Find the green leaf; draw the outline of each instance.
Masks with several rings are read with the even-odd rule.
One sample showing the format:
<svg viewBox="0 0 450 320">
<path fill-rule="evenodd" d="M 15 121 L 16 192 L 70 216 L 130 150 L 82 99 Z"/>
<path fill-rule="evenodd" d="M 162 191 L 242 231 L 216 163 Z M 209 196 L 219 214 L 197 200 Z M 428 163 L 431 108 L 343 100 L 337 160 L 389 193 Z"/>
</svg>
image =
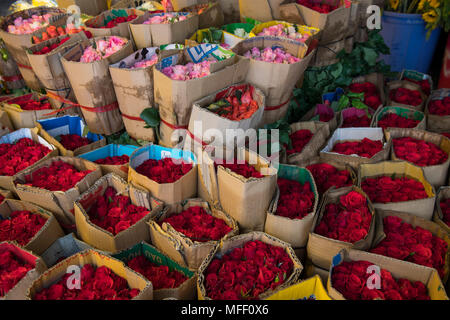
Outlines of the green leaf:
<svg viewBox="0 0 450 320">
<path fill-rule="evenodd" d="M 348 97 L 349 96 L 344 95 L 343 94 L 339 100 L 338 105 L 338 110 L 342 110 L 346 108 L 347 108 L 348 104 L 349 106 L 350 101 Z"/>
<path fill-rule="evenodd" d="M 364 92 L 360 93 L 349 92 L 348 91 L 347 96 L 350 98 L 362 100 L 364 99 Z"/>
<path fill-rule="evenodd" d="M 152 128 L 156 128 L 159 126 L 160 122 L 160 118 L 158 110 L 154 108 L 145 108 L 140 115 L 140 118 L 144 120 L 147 125 L 148 126 Z"/>
<path fill-rule="evenodd" d="M 364 55 L 364 59 L 368 64 L 370 66 L 374 66 L 376 63 L 377 58 L 377 54 L 374 49 L 363 48 Z"/>
</svg>

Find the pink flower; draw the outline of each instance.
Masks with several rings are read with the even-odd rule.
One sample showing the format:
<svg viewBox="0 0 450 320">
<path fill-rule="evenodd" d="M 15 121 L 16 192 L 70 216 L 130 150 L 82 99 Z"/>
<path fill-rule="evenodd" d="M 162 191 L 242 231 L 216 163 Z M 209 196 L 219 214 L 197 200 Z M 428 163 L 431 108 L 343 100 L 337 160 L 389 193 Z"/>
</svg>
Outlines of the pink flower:
<svg viewBox="0 0 450 320">
<path fill-rule="evenodd" d="M 243 54 L 245 57 L 256 60 L 261 61 L 273 63 L 277 63 L 292 64 L 300 61 L 300 59 L 294 56 L 289 53 L 278 47 L 274 49 L 270 47 L 264 48 L 262 53 L 259 48 L 255 47 Z"/>
<path fill-rule="evenodd" d="M 126 40 L 115 36 L 111 36 L 105 40 L 101 39 L 96 41 L 96 49 L 92 46 L 87 47 L 84 51 L 82 57 L 80 58 L 80 62 L 87 63 L 100 60 L 109 56 L 120 50 L 126 43 Z"/>
</svg>

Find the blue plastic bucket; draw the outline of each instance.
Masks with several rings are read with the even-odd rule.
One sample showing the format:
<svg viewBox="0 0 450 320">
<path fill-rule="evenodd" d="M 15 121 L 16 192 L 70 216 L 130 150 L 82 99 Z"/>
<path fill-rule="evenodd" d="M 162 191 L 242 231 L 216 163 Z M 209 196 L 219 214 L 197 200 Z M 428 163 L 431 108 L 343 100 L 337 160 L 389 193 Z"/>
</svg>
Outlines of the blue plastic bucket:
<svg viewBox="0 0 450 320">
<path fill-rule="evenodd" d="M 390 49 L 390 55 L 382 55 L 381 58 L 390 66 L 392 71 L 400 72 L 404 69 L 409 69 L 416 70 L 423 73 L 428 73 L 429 69 L 440 34 L 440 27 L 432 31 L 428 40 L 426 38 L 427 31 L 425 27 L 427 25 L 422 18 L 421 14 L 405 14 L 385 11 L 382 16 L 381 33 L 385 42 Z"/>
</svg>

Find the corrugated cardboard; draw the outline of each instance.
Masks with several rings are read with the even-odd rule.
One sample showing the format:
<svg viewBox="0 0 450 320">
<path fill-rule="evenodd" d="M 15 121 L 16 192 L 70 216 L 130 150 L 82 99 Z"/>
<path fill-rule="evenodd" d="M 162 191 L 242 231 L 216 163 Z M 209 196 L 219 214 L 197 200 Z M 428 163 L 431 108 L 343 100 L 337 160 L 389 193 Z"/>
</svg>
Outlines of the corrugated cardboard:
<svg viewBox="0 0 450 320">
<path fill-rule="evenodd" d="M 14 199 L 14 195 L 11 191 L 7 190 L 0 189 L 0 195 L 4 197 L 4 201 L 6 199 Z"/>
<path fill-rule="evenodd" d="M 195 272 L 181 266 L 171 259 L 163 254 L 154 247 L 145 242 L 141 242 L 131 248 L 122 251 L 112 256 L 126 263 L 130 260 L 138 256 L 143 255 L 148 260 L 154 264 L 168 266 L 170 271 L 175 270 L 185 275 L 188 279 L 186 280 L 176 288 L 172 288 L 154 289 L 153 294 L 154 300 L 163 300 L 167 298 L 172 298 L 180 300 L 192 300 L 196 299 L 196 281 L 197 277 Z"/>
<path fill-rule="evenodd" d="M 429 105 L 431 101 L 436 100 L 440 100 L 446 97 L 450 96 L 450 89 L 442 88 L 432 92 L 428 99 L 426 103 L 425 112 L 426 117 L 427 121 L 427 129 L 433 132 L 441 132 L 445 133 L 450 131 L 450 115 L 446 116 L 442 116 L 433 114 L 430 114 L 429 109 Z"/>
<path fill-rule="evenodd" d="M 0 137 L 0 143 L 7 143 L 11 144 L 23 138 L 29 138 L 45 146 L 52 151 L 34 164 L 37 164 L 50 158 L 58 155 L 58 151 L 55 146 L 51 145 L 51 144 L 41 137 L 37 135 L 37 129 L 31 129 L 25 128 L 13 132 L 4 136 Z M 13 181 L 17 174 L 18 175 L 26 170 L 21 170 L 23 171 L 18 172 L 13 176 L 0 176 L 0 188 L 6 189 L 16 193 L 16 189 Z"/>
<path fill-rule="evenodd" d="M 189 199 L 178 204 L 168 206 L 165 210 L 158 213 L 152 213 L 150 222 L 148 222 L 152 243 L 164 253 L 181 265 L 189 268 L 193 270 L 197 270 L 203 261 L 213 250 L 219 241 L 214 241 L 200 242 L 192 240 L 180 232 L 176 231 L 170 224 L 166 223 L 159 224 L 167 218 L 186 210 L 190 207 L 197 206 L 203 207 L 207 213 L 224 221 L 232 230 L 221 239 L 227 239 L 238 234 L 239 230 L 236 221 L 223 211 L 214 208 L 210 208 L 208 203 L 199 198 L 194 199 Z"/>
<path fill-rule="evenodd" d="M 29 270 L 25 276 L 12 288 L 4 295 L 0 299 L 1 300 L 23 300 L 25 299 L 28 288 L 34 280 L 38 278 L 40 274 L 44 272 L 47 268 L 45 264 L 40 257 L 29 251 L 19 247 L 15 243 L 9 242 L 0 242 L 0 252 L 11 251 L 16 257 L 25 262 L 34 266 L 33 270 Z"/>
<path fill-rule="evenodd" d="M 450 164 L 450 139 L 442 135 L 421 130 L 414 129 L 394 128 L 388 128 L 385 132 L 387 139 L 393 139 L 405 137 L 409 137 L 431 143 L 435 144 L 439 148 L 446 153 L 449 157 L 443 164 L 422 167 L 425 177 L 429 183 L 437 189 L 441 186 L 446 185 L 448 168 Z M 391 154 L 391 159 L 405 161 L 407 160 L 400 159 L 395 155 L 394 143 L 392 143 Z M 414 165 L 411 161 L 410 163 Z"/>
<path fill-rule="evenodd" d="M 13 211 L 28 211 L 41 216 L 47 220 L 38 232 L 30 240 L 24 247 L 24 248 L 33 252 L 39 255 L 43 253 L 53 242 L 64 235 L 63 231 L 52 213 L 31 203 L 23 201 L 7 199 L 2 203 L 0 205 L 0 215 L 2 219 L 8 218 Z"/>
<path fill-rule="evenodd" d="M 320 268 L 328 270 L 334 256 L 343 248 L 354 248 L 360 250 L 366 250 L 370 248 L 374 239 L 376 228 L 375 210 L 366 194 L 359 188 L 355 186 L 329 190 L 324 196 L 318 212 L 315 216 L 314 221 L 310 230 L 307 246 L 307 251 L 308 257 L 314 265 Z M 327 204 L 332 203 L 338 203 L 340 196 L 345 195 L 351 191 L 355 191 L 365 196 L 367 200 L 368 207 L 372 215 L 371 223 L 366 237 L 353 243 L 327 238 L 314 232 L 314 231 L 324 216 Z"/>
<path fill-rule="evenodd" d="M 305 272 L 304 277 L 313 277 L 317 276 L 321 279 L 322 283 L 326 284 L 328 280 L 329 269 L 323 269 L 316 266 L 308 259 L 306 259 L 305 266 Z"/>
<path fill-rule="evenodd" d="M 435 207 L 433 217 L 433 221 L 438 224 L 441 228 L 447 232 L 447 234 L 450 234 L 450 226 L 446 224 L 443 220 L 443 214 L 441 209 L 440 206 L 441 201 L 443 201 L 449 198 L 450 198 L 450 187 L 444 186 L 439 189 L 436 199 Z"/>
<path fill-rule="evenodd" d="M 111 173 L 96 181 L 94 185 L 80 195 L 74 203 L 75 221 L 78 233 L 82 240 L 96 248 L 109 252 L 117 252 L 130 247 L 142 241 L 149 241 L 150 237 L 146 223 L 150 220 L 151 213 L 158 214 L 163 208 L 162 204 L 152 207 L 151 195 L 143 190 L 128 184 L 121 178 Z M 113 187 L 118 193 L 129 197 L 133 205 L 144 207 L 148 209 L 148 214 L 127 229 L 122 231 L 115 235 L 91 222 L 88 213 L 92 205 L 97 201 L 98 197 L 102 196 L 108 187 Z"/>
<path fill-rule="evenodd" d="M 1 110 L 0 111 L 0 136 L 2 136 L 6 134 L 8 134 L 14 131 L 14 128 L 8 115 L 5 111 Z"/>
<path fill-rule="evenodd" d="M 199 19 L 198 29 L 202 29 L 212 27 L 221 27 L 224 23 L 224 15 L 221 7 L 219 3 L 220 1 L 214 2 L 216 1 L 207 1 L 207 3 L 202 4 L 200 3 L 196 5 L 183 8 L 183 11 L 187 12 L 191 12 L 198 15 Z M 203 12 L 198 13 L 200 9 Z"/>
<path fill-rule="evenodd" d="M 126 129 L 131 138 L 154 142 L 156 139 L 154 129 L 146 127 L 145 121 L 140 118 L 140 114 L 146 109 L 155 107 L 154 97 L 153 76 L 153 70 L 154 66 L 150 66 L 145 68 L 140 68 L 130 69 L 129 67 L 133 66 L 135 62 L 147 60 L 154 55 L 159 53 L 159 49 L 154 47 L 152 48 L 145 48 L 138 51 L 109 67 L 110 72 L 122 117 Z"/>
<path fill-rule="evenodd" d="M 285 281 L 283 284 L 277 287 L 275 292 L 273 290 L 269 290 L 261 294 L 259 298 L 264 299 L 270 296 L 274 293 L 280 290 L 282 290 L 297 282 L 303 269 L 303 267 L 301 263 L 295 255 L 294 251 L 289 244 L 265 233 L 261 232 L 251 232 L 249 233 L 243 234 L 221 241 L 202 263 L 198 271 L 197 288 L 199 300 L 210 300 L 206 293 L 205 284 L 205 274 L 206 270 L 213 259 L 221 256 L 229 252 L 235 248 L 242 247 L 248 242 L 258 240 L 270 245 L 284 248 L 291 259 L 293 263 L 293 270 L 290 276 Z"/>
<path fill-rule="evenodd" d="M 386 141 L 383 133 L 383 129 L 379 128 L 337 128 L 325 146 L 320 152 L 320 157 L 327 160 L 334 160 L 338 162 L 349 164 L 352 168 L 357 169 L 360 164 L 369 163 L 376 163 L 388 159 L 390 154 L 391 140 Z M 383 141 L 384 145 L 382 150 L 369 159 L 369 158 L 362 157 L 355 155 L 345 155 L 332 152 L 334 145 L 337 143 L 352 141 L 360 141 L 365 138 L 373 140 L 379 140 Z"/>
<path fill-rule="evenodd" d="M 93 133 L 109 135 L 118 131 L 123 128 L 122 118 L 118 107 L 102 112 L 100 108 L 114 103 L 117 101 L 109 69 L 110 64 L 115 63 L 132 54 L 133 50 L 131 40 L 121 49 L 105 59 L 88 63 L 84 63 L 78 62 L 82 54 L 87 47 L 91 45 L 97 40 L 102 38 L 89 39 L 79 43 L 61 58 L 62 63 L 79 104 L 83 106 L 82 111 L 85 121 Z"/>
<path fill-rule="evenodd" d="M 307 182 L 309 182 L 311 186 L 311 190 L 314 194 L 314 202 L 312 210 L 306 216 L 301 219 L 292 219 L 277 215 L 277 210 L 280 193 L 278 187 L 276 194 L 273 199 L 267 214 L 264 231 L 269 234 L 278 238 L 290 244 L 294 248 L 300 248 L 306 246 L 309 231 L 310 231 L 314 218 L 315 213 L 318 207 L 319 197 L 314 179 L 309 170 L 300 167 L 284 165 L 280 165 L 278 169 L 278 178 L 281 178 L 298 181 L 303 185 Z"/>
<path fill-rule="evenodd" d="M 343 249 L 333 259 L 333 263 L 330 269 L 327 285 L 328 293 L 332 299 L 339 300 L 345 300 L 342 294 L 333 287 L 331 276 L 334 268 L 344 261 L 367 261 L 371 262 L 375 265 L 390 272 L 395 279 L 405 278 L 411 281 L 419 281 L 426 285 L 431 300 L 448 300 L 444 287 L 435 269 L 414 264 L 407 262 L 394 259 L 357 250 L 353 250 Z"/>
<path fill-rule="evenodd" d="M 326 124 L 329 128 L 329 132 L 332 133 L 337 128 L 338 120 L 339 113 L 335 113 L 331 107 L 324 104 L 317 104 L 316 106 L 311 109 L 300 119 L 302 122 L 307 121 L 316 121 L 320 122 L 319 119 L 320 115 L 323 114 L 332 113 L 333 117 L 330 121 L 326 122 L 322 122 Z"/>
<path fill-rule="evenodd" d="M 95 17 L 85 21 L 86 30 L 91 32 L 94 37 L 117 36 L 126 38 L 130 39 L 131 35 L 129 29 L 129 24 L 137 20 L 144 12 L 133 8 L 127 9 L 115 9 L 104 11 Z M 106 25 L 104 22 L 106 18 L 113 17 L 111 18 L 117 17 L 116 13 L 119 14 L 126 14 L 126 16 L 135 15 L 139 16 L 136 19 L 126 22 L 121 23 L 111 28 L 100 28 Z"/>
<path fill-rule="evenodd" d="M 167 204 L 171 204 L 178 203 L 189 198 L 195 197 L 197 193 L 197 166 L 195 157 L 191 152 L 178 149 L 172 149 L 150 144 L 150 145 L 142 147 L 134 151 L 130 158 L 130 167 L 129 171 L 128 182 L 149 191 L 151 195 Z M 160 184 L 152 180 L 147 177 L 136 172 L 136 168 L 148 159 L 154 159 L 159 160 L 168 157 L 175 159 L 182 159 L 193 164 L 193 168 L 182 177 L 173 183 L 168 183 Z"/>
<path fill-rule="evenodd" d="M 397 81 L 392 81 L 387 83 L 386 86 L 386 105 L 391 106 L 397 106 L 410 108 L 416 110 L 421 111 L 423 110 L 426 103 L 427 97 L 422 91 L 420 86 L 414 83 L 404 80 L 395 80 Z M 395 89 L 400 88 L 400 87 L 419 91 L 422 99 L 422 101 L 419 105 L 415 106 L 407 105 L 400 103 L 394 101 L 390 99 L 390 91 Z"/>
<path fill-rule="evenodd" d="M 163 24 L 142 24 L 153 15 L 161 15 L 164 13 L 157 13 L 147 12 L 129 24 L 130 33 L 135 44 L 138 49 L 146 48 L 154 46 L 158 46 L 170 43 L 184 43 L 184 41 L 198 29 L 199 20 L 199 16 L 195 14 L 190 14 L 186 20 L 173 23 Z"/>
<path fill-rule="evenodd" d="M 92 247 L 85 243 L 77 239 L 73 233 L 71 233 L 56 240 L 46 251 L 41 254 L 41 257 L 44 261 L 48 267 L 52 267 L 61 259 L 65 259 L 77 253 L 87 249 L 91 249 Z"/>
<path fill-rule="evenodd" d="M 273 20 L 276 20 L 280 18 L 280 6 L 285 0 L 239 0 L 239 5 L 241 21 L 245 21 L 245 18 L 250 18 L 261 22 L 265 22 Z"/>
<path fill-rule="evenodd" d="M 391 203 L 373 203 L 373 205 L 376 209 L 397 211 L 402 212 L 407 212 L 427 220 L 431 220 L 433 213 L 434 206 L 436 195 L 435 189 L 428 181 L 425 177 L 423 169 L 404 161 L 384 161 L 379 163 L 369 164 L 361 164 L 358 171 L 358 186 L 361 186 L 362 181 L 366 178 L 374 178 L 382 176 L 408 177 L 416 180 L 422 183 L 429 198 L 415 200 Z"/>
<path fill-rule="evenodd" d="M 285 289 L 281 290 L 265 299 L 268 300 L 307 300 L 311 297 L 315 300 L 332 300 L 328 295 L 326 290 L 319 276 L 316 275 L 312 277 L 302 281 Z"/>
<path fill-rule="evenodd" d="M 108 9 L 107 2 L 108 1 L 100 0 L 56 0 L 58 7 L 63 8 L 67 8 L 72 5 L 76 5 L 80 8 L 80 12 L 86 14 L 86 15 L 95 16 Z"/>
<path fill-rule="evenodd" d="M 44 160 L 22 171 L 14 177 L 14 181 L 19 198 L 24 201 L 28 201 L 51 211 L 62 225 L 64 228 L 74 224 L 75 220 L 73 208 L 73 202 L 97 180 L 101 177 L 101 171 L 99 166 L 89 161 L 80 158 L 64 157 L 59 156 Z M 41 167 L 49 166 L 56 161 L 62 161 L 70 164 L 78 170 L 93 170 L 87 175 L 72 188 L 66 191 L 51 191 L 31 186 L 25 185 L 26 181 L 26 177 Z"/>
<path fill-rule="evenodd" d="M 112 270 L 117 275 L 123 278 L 127 281 L 129 288 L 141 290 L 140 292 L 133 300 L 153 300 L 153 288 L 151 283 L 138 273 L 129 268 L 122 262 L 118 260 L 93 249 L 89 249 L 78 253 L 60 262 L 46 271 L 36 280 L 32 284 L 27 292 L 27 299 L 33 299 L 35 293 L 39 292 L 44 288 L 46 288 L 60 280 L 66 273 L 69 266 L 76 265 L 80 267 L 84 266 L 86 264 L 90 264 L 96 267 L 104 266 Z"/>
<path fill-rule="evenodd" d="M 373 117 L 371 123 L 371 127 L 378 127 L 378 123 L 385 115 L 389 113 L 393 113 L 398 115 L 404 118 L 418 120 L 420 121 L 414 129 L 425 130 L 426 126 L 426 118 L 424 113 L 413 109 L 401 107 L 392 107 L 388 106 L 379 108 Z"/>
</svg>

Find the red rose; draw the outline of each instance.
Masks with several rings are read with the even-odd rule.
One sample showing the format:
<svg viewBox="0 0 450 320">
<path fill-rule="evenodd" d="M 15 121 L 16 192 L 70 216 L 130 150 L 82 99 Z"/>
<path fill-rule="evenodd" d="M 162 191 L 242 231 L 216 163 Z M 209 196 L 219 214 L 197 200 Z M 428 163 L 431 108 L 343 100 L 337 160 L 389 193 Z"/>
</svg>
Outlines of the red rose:
<svg viewBox="0 0 450 320">
<path fill-rule="evenodd" d="M 389 94 L 390 98 L 392 101 L 407 105 L 416 106 L 420 105 L 423 101 L 421 97 L 420 92 L 416 90 L 412 90 L 405 88 L 400 87 L 400 88 L 395 89 L 391 90 Z"/>
<path fill-rule="evenodd" d="M 308 215 L 313 210 L 315 197 L 311 189 L 311 185 L 308 181 L 303 185 L 297 181 L 280 178 L 277 179 L 278 186 L 280 191 L 280 195 L 278 201 L 276 214 L 280 216 L 287 217 L 291 219 L 301 219 Z"/>
<path fill-rule="evenodd" d="M 428 105 L 428 109 L 430 114 L 438 115 L 441 116 L 445 116 L 450 115 L 450 96 L 439 99 L 438 99 L 430 101 Z"/>
<path fill-rule="evenodd" d="M 293 147 L 293 149 L 287 149 L 286 151 L 288 156 L 289 155 L 297 153 L 301 153 L 303 149 L 309 142 L 312 138 L 314 134 L 309 130 L 303 129 L 295 132 L 290 135 L 291 142 Z"/>
<path fill-rule="evenodd" d="M 74 134 L 62 134 L 64 135 L 59 135 L 59 141 L 61 144 L 65 149 L 73 151 L 83 146 L 88 145 L 93 142 L 86 137 L 82 137 L 78 135 Z"/>
<path fill-rule="evenodd" d="M 348 142 L 336 143 L 333 148 L 332 152 L 335 152 L 340 154 L 349 155 L 355 154 L 362 157 L 372 158 L 372 157 L 383 149 L 383 145 L 382 141 L 376 141 L 366 138 L 361 141 L 357 142 Z"/>
<path fill-rule="evenodd" d="M 420 121 L 411 119 L 401 116 L 398 115 L 394 113 L 386 113 L 378 122 L 378 127 L 384 128 L 385 129 L 390 127 L 405 128 L 414 128 L 417 126 Z"/>
<path fill-rule="evenodd" d="M 119 156 L 107 157 L 102 159 L 98 159 L 94 161 L 95 163 L 103 165 L 120 165 L 127 164 L 129 161 L 129 156 L 127 155 L 121 155 L 123 156 Z"/>
<path fill-rule="evenodd" d="M 446 162 L 448 158 L 448 154 L 441 149 L 433 143 L 427 142 L 413 138 L 409 137 L 399 138 L 393 139 L 393 143 L 395 155 L 400 159 L 404 160 L 409 161 L 419 166 L 429 166 L 438 165 Z"/>
<path fill-rule="evenodd" d="M 137 167 L 136 170 L 138 173 L 143 175 L 156 182 L 161 184 L 166 183 L 172 183 L 178 180 L 192 169 L 193 165 L 190 163 L 175 164 L 172 158 L 165 158 L 160 160 L 150 159 L 147 160 Z"/>
</svg>

